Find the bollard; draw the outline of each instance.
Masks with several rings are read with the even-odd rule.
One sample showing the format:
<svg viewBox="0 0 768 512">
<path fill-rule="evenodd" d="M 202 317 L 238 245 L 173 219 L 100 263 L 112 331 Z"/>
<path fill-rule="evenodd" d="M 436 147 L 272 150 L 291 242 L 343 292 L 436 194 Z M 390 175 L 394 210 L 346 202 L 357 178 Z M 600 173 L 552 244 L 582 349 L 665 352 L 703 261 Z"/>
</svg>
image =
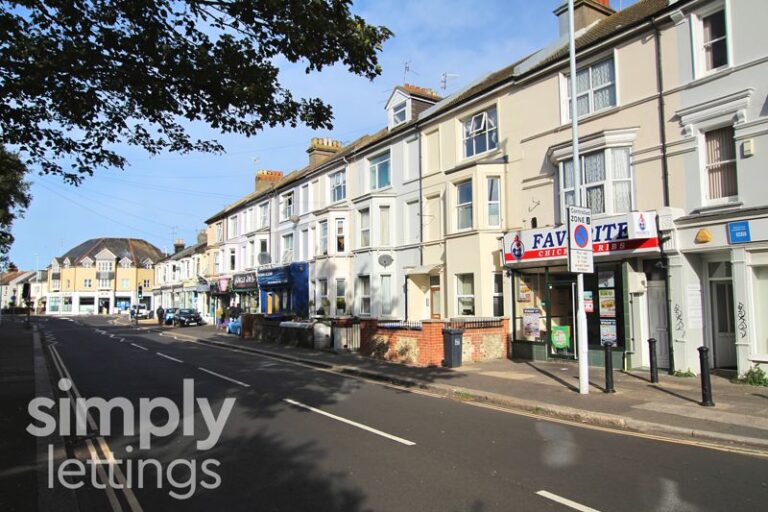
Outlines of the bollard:
<svg viewBox="0 0 768 512">
<path fill-rule="evenodd" d="M 647 340 L 649 344 L 650 366 L 650 373 L 651 383 L 659 383 L 658 368 L 656 347 L 657 341 L 654 337 Z"/>
<path fill-rule="evenodd" d="M 613 343 L 608 343 L 604 345 L 605 363 L 605 393 L 615 393 L 613 377 L 613 368 L 612 353 Z"/>
<path fill-rule="evenodd" d="M 709 350 L 707 347 L 703 346 L 697 349 L 700 354 L 701 388 L 702 386 L 702 401 L 699 405 L 710 407 L 715 405 L 712 399 L 712 392 L 710 376 L 710 370 L 708 354 Z"/>
</svg>

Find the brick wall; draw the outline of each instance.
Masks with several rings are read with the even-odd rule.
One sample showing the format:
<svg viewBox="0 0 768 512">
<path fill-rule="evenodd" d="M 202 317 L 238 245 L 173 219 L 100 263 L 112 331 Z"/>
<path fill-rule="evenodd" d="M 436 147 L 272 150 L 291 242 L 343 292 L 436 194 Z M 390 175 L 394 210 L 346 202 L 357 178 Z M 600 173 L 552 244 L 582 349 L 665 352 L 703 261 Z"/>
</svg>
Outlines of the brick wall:
<svg viewBox="0 0 768 512">
<path fill-rule="evenodd" d="M 359 353 L 368 357 L 406 363 L 421 366 L 441 366 L 444 358 L 443 337 L 443 329 L 444 325 L 442 320 L 423 320 L 421 330 L 409 329 L 380 329 L 376 319 L 361 320 L 361 344 Z M 510 322 L 505 318 L 499 327 L 465 329 L 463 337 L 463 364 L 501 358 L 507 358 L 509 354 L 509 345 L 506 338 Z"/>
</svg>

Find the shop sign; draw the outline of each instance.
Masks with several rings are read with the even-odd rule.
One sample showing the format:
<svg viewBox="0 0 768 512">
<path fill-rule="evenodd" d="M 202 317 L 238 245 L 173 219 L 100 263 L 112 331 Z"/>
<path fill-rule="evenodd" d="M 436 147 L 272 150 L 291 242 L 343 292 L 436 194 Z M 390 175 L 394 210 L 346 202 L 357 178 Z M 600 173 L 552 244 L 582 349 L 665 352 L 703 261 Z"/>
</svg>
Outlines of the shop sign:
<svg viewBox="0 0 768 512">
<path fill-rule="evenodd" d="M 594 313 L 594 307 L 593 292 L 584 290 L 584 308 L 586 313 Z"/>
<path fill-rule="evenodd" d="M 568 268 L 570 272 L 579 273 L 594 273 L 593 255 L 593 251 L 591 239 L 591 210 L 587 208 L 572 206 L 568 206 L 568 221 L 569 240 L 568 245 Z"/>
<path fill-rule="evenodd" d="M 730 244 L 738 244 L 751 242 L 751 237 L 749 221 L 739 221 L 737 222 L 732 222 L 728 223 L 728 239 Z"/>
<path fill-rule="evenodd" d="M 276 268 L 270 269 L 260 271 L 258 275 L 258 282 L 259 286 L 271 286 L 289 283 L 289 276 L 288 267 L 280 267 Z"/>
<path fill-rule="evenodd" d="M 599 289 L 599 313 L 601 317 L 616 317 L 616 304 L 615 291 L 612 289 Z"/>
<path fill-rule="evenodd" d="M 659 252 L 659 243 L 656 226 L 656 213 L 651 212 L 637 212 L 591 220 L 591 237 L 593 254 L 597 257 L 652 252 Z M 509 232 L 504 235 L 504 264 L 512 266 L 519 263 L 544 263 L 549 261 L 566 259 L 568 255 L 568 226 L 559 226 Z"/>
<path fill-rule="evenodd" d="M 617 342 L 617 324 L 615 319 L 600 319 L 600 331 L 601 343 L 603 346 L 610 345 L 616 346 Z"/>
<path fill-rule="evenodd" d="M 569 348 L 571 344 L 571 330 L 570 326 L 552 326 L 551 341 L 552 345 L 557 349 L 562 349 Z"/>
<path fill-rule="evenodd" d="M 233 278 L 233 290 L 253 289 L 257 287 L 257 276 L 255 272 L 247 272 L 249 273 L 236 274 Z"/>
<path fill-rule="evenodd" d="M 526 338 L 531 338 L 538 339 L 540 336 L 540 316 L 541 316 L 539 308 L 523 308 L 523 333 Z"/>
<path fill-rule="evenodd" d="M 222 277 L 218 279 L 218 287 L 220 292 L 224 292 L 228 291 L 230 278 L 228 277 Z"/>
</svg>

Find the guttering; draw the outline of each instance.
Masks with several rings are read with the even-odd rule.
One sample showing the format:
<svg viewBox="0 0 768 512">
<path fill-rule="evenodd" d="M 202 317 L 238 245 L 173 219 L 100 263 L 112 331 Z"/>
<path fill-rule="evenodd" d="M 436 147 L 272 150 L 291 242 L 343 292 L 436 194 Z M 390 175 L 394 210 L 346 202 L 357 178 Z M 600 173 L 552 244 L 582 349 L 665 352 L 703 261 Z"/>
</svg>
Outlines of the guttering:
<svg viewBox="0 0 768 512">
<path fill-rule="evenodd" d="M 666 207 L 670 206 L 669 187 L 669 175 L 667 145 L 667 138 L 665 121 L 666 117 L 666 108 L 664 96 L 664 80 L 662 64 L 662 57 L 660 32 L 657 19 L 652 19 L 651 21 L 654 31 L 656 70 L 657 92 L 659 100 L 659 113 L 658 117 L 661 146 L 662 160 L 661 158 L 662 170 L 663 206 Z"/>
</svg>

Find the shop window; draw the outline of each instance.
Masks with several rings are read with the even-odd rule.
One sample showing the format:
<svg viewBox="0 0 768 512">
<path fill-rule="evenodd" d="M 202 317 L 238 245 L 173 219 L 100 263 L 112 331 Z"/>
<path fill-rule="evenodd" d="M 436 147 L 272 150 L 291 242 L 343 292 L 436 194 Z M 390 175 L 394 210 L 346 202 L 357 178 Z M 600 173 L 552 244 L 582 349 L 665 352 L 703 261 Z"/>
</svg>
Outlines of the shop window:
<svg viewBox="0 0 768 512">
<path fill-rule="evenodd" d="M 754 299 L 755 311 L 762 312 L 768 311 L 768 266 L 754 267 Z M 768 355 L 768 315 L 762 314 L 756 315 L 756 340 L 755 353 L 763 356 Z"/>
<path fill-rule="evenodd" d="M 561 218 L 564 219 L 567 206 L 576 205 L 576 197 L 579 196 L 582 204 L 590 208 L 593 215 L 626 213 L 632 210 L 633 185 L 630 161 L 630 148 L 611 148 L 582 155 L 580 159 L 581 186 L 576 191 L 573 163 L 572 159 L 561 162 L 560 183 Z"/>
<path fill-rule="evenodd" d="M 504 316 L 503 280 L 503 273 L 497 272 L 492 274 L 493 278 L 492 298 L 493 306 L 493 316 L 498 317 Z"/>
<path fill-rule="evenodd" d="M 457 284 L 457 310 L 458 316 L 475 316 L 474 275 L 470 273 L 466 274 L 456 274 Z"/>
<path fill-rule="evenodd" d="M 730 126 L 705 132 L 706 156 L 706 176 L 708 184 L 708 199 L 713 200 L 728 200 L 736 197 L 738 193 L 736 167 L 736 149 L 734 137 L 734 128 Z"/>
<path fill-rule="evenodd" d="M 360 315 L 371 315 L 371 297 L 370 276 L 358 276 L 358 288 L 360 292 Z"/>
</svg>

